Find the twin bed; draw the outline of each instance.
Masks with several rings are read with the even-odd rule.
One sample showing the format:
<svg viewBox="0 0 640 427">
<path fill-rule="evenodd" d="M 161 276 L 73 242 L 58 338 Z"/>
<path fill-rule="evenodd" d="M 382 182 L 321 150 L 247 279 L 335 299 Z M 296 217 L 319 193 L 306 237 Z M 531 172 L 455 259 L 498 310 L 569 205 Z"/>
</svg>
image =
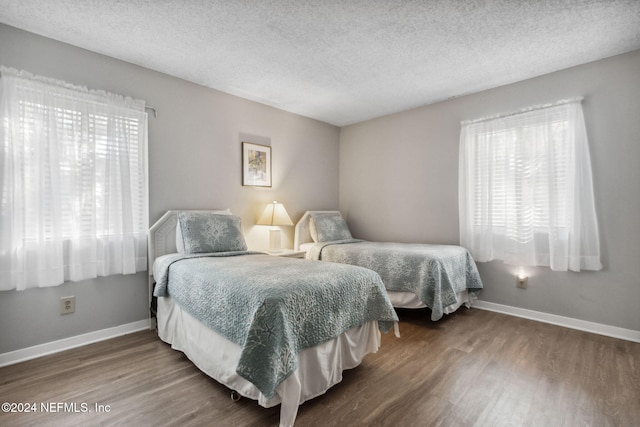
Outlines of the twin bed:
<svg viewBox="0 0 640 427">
<path fill-rule="evenodd" d="M 292 426 L 300 404 L 325 392 L 341 380 L 343 371 L 358 366 L 366 354 L 377 351 L 380 344 L 380 330 L 386 332 L 395 326 L 398 319 L 379 276 L 373 271 L 359 267 L 273 256 L 247 250 L 239 219 L 226 211 L 169 211 L 149 229 L 149 252 L 154 293 L 157 298 L 157 325 L 159 337 L 186 355 L 202 371 L 241 395 L 256 400 L 263 408 L 281 404 L 280 426 Z"/>
<path fill-rule="evenodd" d="M 295 229 L 294 250 L 306 250 L 306 258 L 360 266 L 374 270 L 381 276 L 394 308 L 430 308 L 431 320 L 437 321 L 445 314 L 450 314 L 463 305 L 469 307 L 483 286 L 474 261 L 469 252 L 463 247 L 451 245 L 441 245 L 374 242 L 353 239 L 345 221 L 339 211 L 307 211 L 297 223 Z"/>
<path fill-rule="evenodd" d="M 296 226 L 295 249 L 307 249 L 307 260 L 279 257 L 247 250 L 239 219 L 228 210 L 169 211 L 149 229 L 150 282 L 154 287 L 158 336 L 175 349 L 183 352 L 200 370 L 240 395 L 257 401 L 263 408 L 281 404 L 280 426 L 293 426 L 300 404 L 323 393 L 342 380 L 342 371 L 359 366 L 366 354 L 377 351 L 380 345 L 380 331 L 387 332 L 392 328 L 398 333 L 395 307 L 430 307 L 434 320 L 470 302 L 482 286 L 473 261 L 463 248 L 450 246 L 376 244 L 352 239 L 344 221 L 337 211 L 308 211 Z"/>
</svg>

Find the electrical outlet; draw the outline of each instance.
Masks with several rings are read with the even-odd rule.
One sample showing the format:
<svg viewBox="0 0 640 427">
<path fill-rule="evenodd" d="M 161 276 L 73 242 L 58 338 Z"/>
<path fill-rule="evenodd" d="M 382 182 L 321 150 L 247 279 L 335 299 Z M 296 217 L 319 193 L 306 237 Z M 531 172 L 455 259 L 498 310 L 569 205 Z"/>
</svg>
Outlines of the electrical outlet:
<svg viewBox="0 0 640 427">
<path fill-rule="evenodd" d="M 73 313 L 75 312 L 75 296 L 70 296 L 66 297 L 62 297 L 60 300 L 60 313 L 61 315 Z"/>
<path fill-rule="evenodd" d="M 527 288 L 527 285 L 528 277 L 518 276 L 516 276 L 517 281 L 516 284 L 518 288 L 525 289 Z"/>
</svg>

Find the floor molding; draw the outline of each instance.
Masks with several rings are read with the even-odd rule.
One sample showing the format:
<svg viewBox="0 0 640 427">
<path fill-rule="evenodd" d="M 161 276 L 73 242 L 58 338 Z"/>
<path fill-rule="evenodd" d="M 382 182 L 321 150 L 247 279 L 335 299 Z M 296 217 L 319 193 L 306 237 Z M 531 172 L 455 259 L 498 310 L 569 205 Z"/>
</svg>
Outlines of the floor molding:
<svg viewBox="0 0 640 427">
<path fill-rule="evenodd" d="M 14 364 L 47 355 L 105 340 L 151 328 L 150 323 L 148 319 L 142 320 L 118 326 L 79 335 L 22 349 L 0 354 L 0 367 Z"/>
<path fill-rule="evenodd" d="M 555 325 L 583 331 L 620 339 L 640 343 L 640 331 L 622 328 L 561 316 L 525 309 L 480 300 L 476 300 L 473 304 L 474 308 L 491 311 Z"/>
</svg>

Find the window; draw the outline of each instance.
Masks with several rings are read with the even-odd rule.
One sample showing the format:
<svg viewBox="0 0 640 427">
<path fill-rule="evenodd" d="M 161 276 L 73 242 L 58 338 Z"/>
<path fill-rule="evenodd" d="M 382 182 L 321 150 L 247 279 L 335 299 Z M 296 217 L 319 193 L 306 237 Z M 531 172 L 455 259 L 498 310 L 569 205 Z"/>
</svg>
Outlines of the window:
<svg viewBox="0 0 640 427">
<path fill-rule="evenodd" d="M 59 285 L 66 280 L 74 281 L 115 274 L 128 274 L 146 270 L 146 235 L 148 224 L 147 146 L 147 119 L 143 102 L 100 91 L 93 91 L 2 67 L 0 71 L 0 119 L 0 162 L 2 169 L 0 176 L 0 290 Z"/>
<path fill-rule="evenodd" d="M 594 205 L 591 170 L 586 133 L 580 100 L 570 100 L 551 106 L 536 107 L 525 112 L 462 123 L 460 142 L 459 197 L 461 244 L 469 249 L 477 261 L 502 260 L 510 264 L 525 266 L 548 265 L 554 270 L 597 270 L 601 269 L 598 231 Z"/>
</svg>

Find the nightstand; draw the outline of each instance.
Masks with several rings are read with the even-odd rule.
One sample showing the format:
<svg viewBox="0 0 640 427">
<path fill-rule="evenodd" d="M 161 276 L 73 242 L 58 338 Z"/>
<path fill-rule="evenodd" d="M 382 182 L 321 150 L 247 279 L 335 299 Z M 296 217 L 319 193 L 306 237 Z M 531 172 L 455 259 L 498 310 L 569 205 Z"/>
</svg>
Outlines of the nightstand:
<svg viewBox="0 0 640 427">
<path fill-rule="evenodd" d="M 283 249 L 277 252 L 272 252 L 266 251 L 265 253 L 270 254 L 268 255 L 283 257 L 300 258 L 304 259 L 305 257 L 306 251 L 295 251 L 291 249 Z"/>
</svg>

